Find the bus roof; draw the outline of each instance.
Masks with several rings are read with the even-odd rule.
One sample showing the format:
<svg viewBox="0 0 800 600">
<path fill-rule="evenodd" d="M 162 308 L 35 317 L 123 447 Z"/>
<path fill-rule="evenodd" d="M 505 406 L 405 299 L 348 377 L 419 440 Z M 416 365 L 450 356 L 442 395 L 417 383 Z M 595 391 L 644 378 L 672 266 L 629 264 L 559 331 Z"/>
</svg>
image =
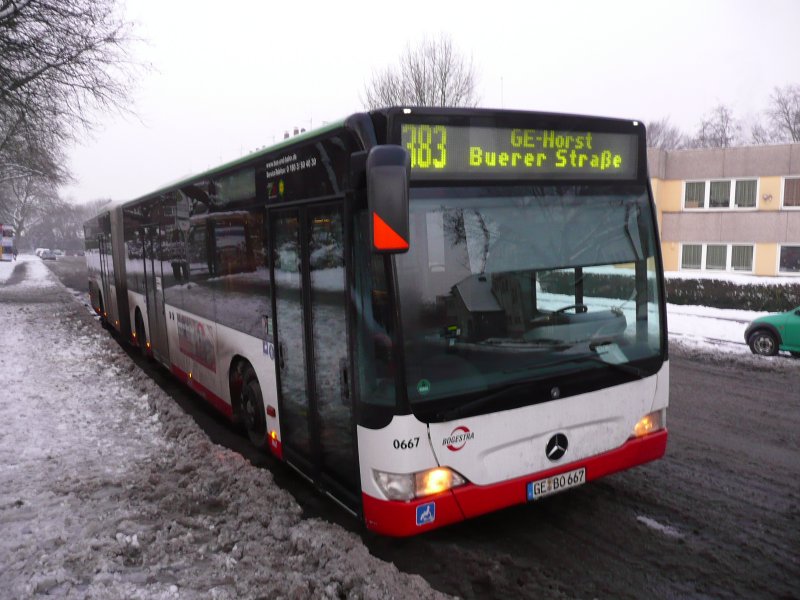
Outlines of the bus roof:
<svg viewBox="0 0 800 600">
<path fill-rule="evenodd" d="M 259 158 L 264 157 L 284 148 L 288 148 L 345 126 L 350 116 L 329 123 L 325 125 L 285 139 L 273 145 L 259 149 L 239 158 L 199 173 L 184 177 L 164 185 L 153 191 L 133 199 L 114 203 L 118 205 L 129 205 L 178 188 L 204 178 L 209 178 L 239 166 L 243 166 Z M 514 109 L 503 109 L 456 107 L 392 106 L 366 111 L 371 116 L 380 115 L 387 119 L 398 114 L 441 115 L 458 116 L 477 116 L 501 113 L 508 114 L 533 114 L 547 118 L 571 119 L 580 120 L 590 119 L 599 121 L 623 123 L 640 122 L 635 120 L 575 114 L 555 113 Z"/>
<path fill-rule="evenodd" d="M 207 170 L 172 182 L 162 186 L 156 190 L 123 203 L 131 204 L 150 197 L 164 193 L 179 187 L 187 185 L 199 179 L 208 178 L 236 167 L 244 165 L 260 157 L 268 155 L 276 151 L 314 138 L 318 136 L 335 130 L 344 126 L 345 119 L 340 119 L 317 128 L 285 139 L 275 144 L 260 149 L 243 156 Z"/>
</svg>

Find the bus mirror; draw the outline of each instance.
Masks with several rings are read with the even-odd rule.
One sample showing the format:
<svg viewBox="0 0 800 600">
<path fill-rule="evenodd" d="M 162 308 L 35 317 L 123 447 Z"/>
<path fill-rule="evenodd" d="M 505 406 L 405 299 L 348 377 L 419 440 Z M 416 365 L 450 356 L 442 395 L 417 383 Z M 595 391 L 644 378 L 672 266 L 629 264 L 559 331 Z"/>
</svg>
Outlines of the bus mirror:
<svg viewBox="0 0 800 600">
<path fill-rule="evenodd" d="M 403 147 L 392 145 L 375 146 L 370 150 L 366 163 L 368 205 L 372 251 L 381 254 L 391 254 L 408 252 L 409 246 L 409 203 L 410 159 L 407 151 Z"/>
</svg>

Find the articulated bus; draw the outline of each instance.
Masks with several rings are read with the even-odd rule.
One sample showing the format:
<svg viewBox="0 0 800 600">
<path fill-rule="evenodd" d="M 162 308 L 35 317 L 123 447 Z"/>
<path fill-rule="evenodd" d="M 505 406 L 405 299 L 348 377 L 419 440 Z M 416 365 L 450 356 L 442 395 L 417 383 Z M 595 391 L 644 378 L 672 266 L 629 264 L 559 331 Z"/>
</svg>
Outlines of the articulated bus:
<svg viewBox="0 0 800 600">
<path fill-rule="evenodd" d="M 653 198 L 648 179 L 644 127 L 637 121 L 530 112 L 396 107 L 354 115 L 110 209 L 85 224 L 91 302 L 106 324 L 168 369 L 231 420 L 242 424 L 251 441 L 287 463 L 366 524 L 367 529 L 391 536 L 409 536 L 516 504 L 531 503 L 606 475 L 660 458 L 665 453 L 669 377 L 663 276 Z"/>
<path fill-rule="evenodd" d="M 0 223 L 0 261 L 11 261 L 14 259 L 15 251 L 15 229 L 10 225 Z"/>
</svg>

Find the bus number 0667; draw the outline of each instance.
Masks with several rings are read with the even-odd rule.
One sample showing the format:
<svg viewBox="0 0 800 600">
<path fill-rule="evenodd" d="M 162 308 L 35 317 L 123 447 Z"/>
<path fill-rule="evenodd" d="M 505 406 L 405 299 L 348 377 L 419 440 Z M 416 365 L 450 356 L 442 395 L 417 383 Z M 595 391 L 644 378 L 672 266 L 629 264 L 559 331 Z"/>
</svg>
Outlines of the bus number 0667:
<svg viewBox="0 0 800 600">
<path fill-rule="evenodd" d="M 419 437 L 415 437 L 405 440 L 393 439 L 393 445 L 395 449 L 401 449 L 403 450 L 408 449 L 412 449 L 418 447 L 419 443 Z"/>
<path fill-rule="evenodd" d="M 404 124 L 402 128 L 402 139 L 410 155 L 412 169 L 427 169 L 431 168 L 440 169 L 446 167 L 447 157 L 447 130 L 445 126 L 437 125 L 436 126 Z"/>
</svg>

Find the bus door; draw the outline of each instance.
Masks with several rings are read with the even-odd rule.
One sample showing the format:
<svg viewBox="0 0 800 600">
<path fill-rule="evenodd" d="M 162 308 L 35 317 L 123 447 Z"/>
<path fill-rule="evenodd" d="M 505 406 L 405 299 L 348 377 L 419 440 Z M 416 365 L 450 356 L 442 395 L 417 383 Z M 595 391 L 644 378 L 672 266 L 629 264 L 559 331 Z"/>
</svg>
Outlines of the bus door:
<svg viewBox="0 0 800 600">
<path fill-rule="evenodd" d="M 351 402 L 346 313 L 346 290 L 343 207 L 341 202 L 318 206 L 272 210 L 269 215 L 274 309 L 277 377 L 279 383 L 281 428 L 284 457 L 337 500 L 355 512 L 361 504 L 356 460 L 355 433 Z"/>
<path fill-rule="evenodd" d="M 169 365 L 169 355 L 167 337 L 167 330 L 164 305 L 162 264 L 160 257 L 160 241 L 157 225 L 150 225 L 142 228 L 141 235 L 143 242 L 143 249 L 145 292 L 149 329 L 149 338 L 153 355 L 165 365 Z"/>
<path fill-rule="evenodd" d="M 111 305 L 112 300 L 110 285 L 110 271 L 109 264 L 110 260 L 111 246 L 109 238 L 105 234 L 100 234 L 97 239 L 100 264 L 101 292 L 102 296 L 102 310 L 105 314 L 102 316 L 107 317 L 112 314 Z"/>
</svg>

